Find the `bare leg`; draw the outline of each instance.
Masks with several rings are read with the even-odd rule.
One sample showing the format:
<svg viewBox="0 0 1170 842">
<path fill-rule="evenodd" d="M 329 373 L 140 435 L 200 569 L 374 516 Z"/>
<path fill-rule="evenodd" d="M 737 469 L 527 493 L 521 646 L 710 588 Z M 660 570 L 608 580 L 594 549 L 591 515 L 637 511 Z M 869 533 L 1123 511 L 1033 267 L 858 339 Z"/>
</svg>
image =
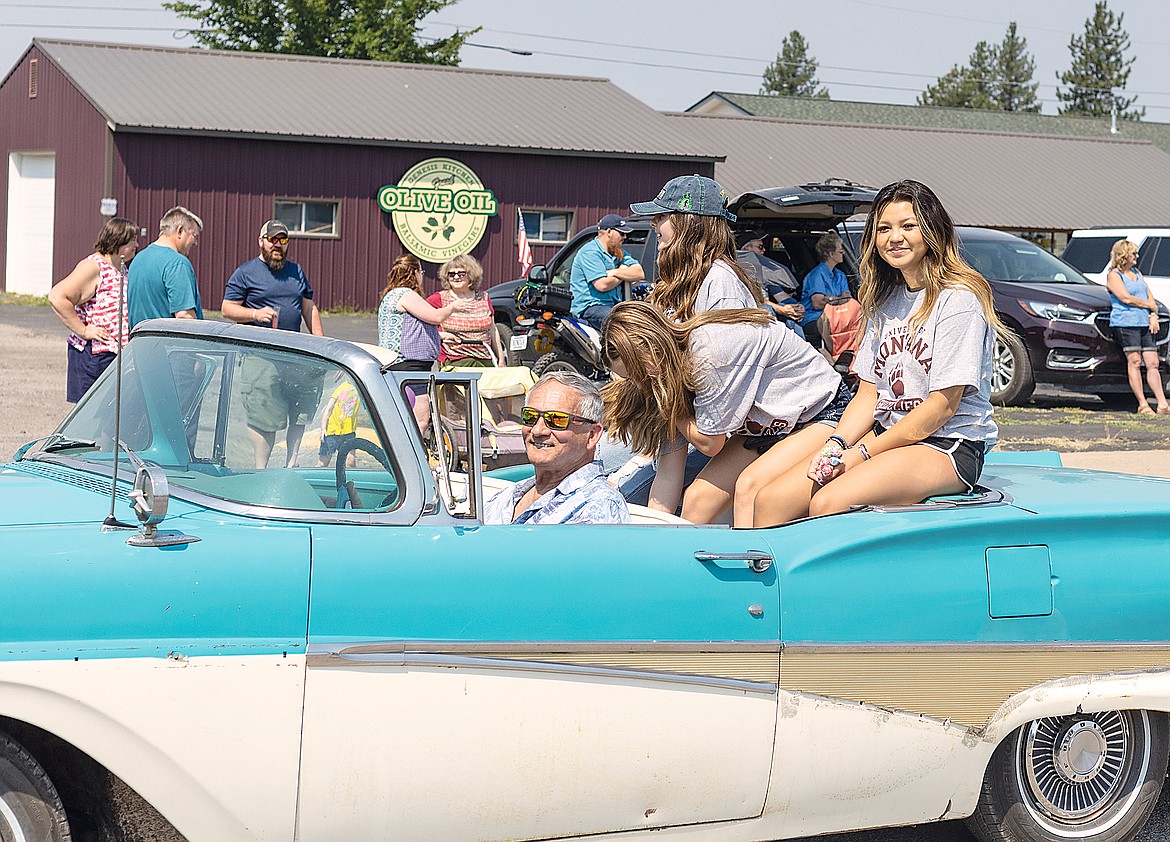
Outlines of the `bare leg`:
<svg viewBox="0 0 1170 842">
<path fill-rule="evenodd" d="M 429 395 L 424 393 L 418 395 L 413 406 L 412 411 L 421 435 L 425 438 L 429 429 L 430 423 L 430 412 Z"/>
<path fill-rule="evenodd" d="M 774 478 L 756 492 L 753 502 L 753 526 L 760 527 L 780 525 L 808 515 L 810 501 L 817 486 L 808 478 L 807 474 L 811 460 L 811 456 L 802 463 L 798 463 L 778 477 Z"/>
<path fill-rule="evenodd" d="M 755 499 L 760 490 L 792 469 L 799 466 L 802 471 L 806 470 L 814 454 L 822 448 L 832 432 L 832 428 L 824 424 L 811 424 L 773 447 L 744 469 L 735 484 L 733 526 L 740 528 L 755 526 Z M 806 504 L 811 492 L 804 489 L 802 500 Z"/>
<path fill-rule="evenodd" d="M 726 442 L 723 448 L 701 471 L 684 494 L 682 516 L 694 523 L 712 523 L 728 509 L 732 502 L 732 496 L 736 481 L 744 469 L 760 456 L 757 452 L 742 447 L 742 437 L 734 436 Z"/>
<path fill-rule="evenodd" d="M 1146 380 L 1156 399 L 1158 410 L 1163 413 L 1170 409 L 1165 396 L 1159 369 L 1159 363 L 1156 350 L 1144 350 L 1142 355 L 1146 370 Z"/>
<path fill-rule="evenodd" d="M 1139 413 L 1143 407 L 1150 410 L 1144 393 L 1144 388 L 1141 373 L 1141 354 L 1137 351 L 1125 351 L 1128 381 L 1131 389 L 1136 399 Z"/>
<path fill-rule="evenodd" d="M 275 432 L 260 431 L 250 425 L 246 427 L 249 438 L 254 448 L 256 469 L 267 469 L 269 459 L 275 440 Z"/>
<path fill-rule="evenodd" d="M 861 463 L 815 491 L 810 502 L 809 513 L 814 516 L 841 512 L 858 505 L 902 505 L 916 503 L 934 495 L 961 493 L 967 488 L 958 477 L 949 456 L 928 446 L 916 444 L 877 454 L 871 460 Z"/>
<path fill-rule="evenodd" d="M 296 466 L 299 455 L 299 450 L 304 430 L 304 425 L 294 424 L 289 424 L 286 430 L 286 441 L 287 459 L 286 466 L 291 468 Z"/>
</svg>

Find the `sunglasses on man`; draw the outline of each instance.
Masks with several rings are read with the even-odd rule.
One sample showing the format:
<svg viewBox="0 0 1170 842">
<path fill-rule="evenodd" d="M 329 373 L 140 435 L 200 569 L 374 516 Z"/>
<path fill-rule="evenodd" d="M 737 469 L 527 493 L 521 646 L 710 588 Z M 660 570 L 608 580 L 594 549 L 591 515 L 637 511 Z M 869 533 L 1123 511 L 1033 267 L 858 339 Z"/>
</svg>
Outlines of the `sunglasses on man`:
<svg viewBox="0 0 1170 842">
<path fill-rule="evenodd" d="M 289 239 L 288 235 L 281 233 L 268 237 L 267 241 L 272 244 L 277 245 L 284 245 L 288 243 Z"/>
<path fill-rule="evenodd" d="M 541 411 L 525 405 L 521 410 L 520 415 L 521 424 L 526 427 L 534 427 L 542 417 L 550 429 L 561 431 L 567 430 L 571 422 L 594 424 L 599 422 L 566 412 L 557 410 Z"/>
</svg>

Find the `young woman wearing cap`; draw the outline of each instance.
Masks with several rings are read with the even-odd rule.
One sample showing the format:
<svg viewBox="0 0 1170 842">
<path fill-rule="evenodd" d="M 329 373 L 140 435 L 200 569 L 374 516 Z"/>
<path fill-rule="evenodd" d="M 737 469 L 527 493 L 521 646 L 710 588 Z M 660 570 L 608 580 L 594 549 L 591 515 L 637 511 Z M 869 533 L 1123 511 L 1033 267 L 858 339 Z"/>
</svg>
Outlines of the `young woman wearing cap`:
<svg viewBox="0 0 1170 842">
<path fill-rule="evenodd" d="M 793 468 L 761 487 L 753 499 L 755 526 L 782 524 L 799 517 L 843 512 L 854 506 L 912 504 L 934 495 L 971 491 L 997 435 L 990 402 L 992 351 L 996 333 L 1003 329 L 995 313 L 989 283 L 960 258 L 953 223 L 933 191 L 917 181 L 899 181 L 879 190 L 862 236 L 859 301 L 868 321 L 865 334 L 855 360 L 860 386 L 834 433 L 811 463 Z"/>
<path fill-rule="evenodd" d="M 641 452 L 657 452 L 680 435 L 710 459 L 687 490 L 681 515 L 695 523 L 713 522 L 729 508 L 737 479 L 748 464 L 767 461 L 773 476 L 795 466 L 803 466 L 822 445 L 849 401 L 850 394 L 824 357 L 800 337 L 760 309 L 710 310 L 679 324 L 648 302 L 632 301 L 616 304 L 604 326 L 603 350 L 614 370 L 623 377 L 604 387 L 604 422 L 608 431 Z M 661 465 L 650 500 L 651 507 L 662 508 L 660 491 Z M 751 512 L 741 513 L 737 501 L 734 524 L 751 526 Z"/>
</svg>

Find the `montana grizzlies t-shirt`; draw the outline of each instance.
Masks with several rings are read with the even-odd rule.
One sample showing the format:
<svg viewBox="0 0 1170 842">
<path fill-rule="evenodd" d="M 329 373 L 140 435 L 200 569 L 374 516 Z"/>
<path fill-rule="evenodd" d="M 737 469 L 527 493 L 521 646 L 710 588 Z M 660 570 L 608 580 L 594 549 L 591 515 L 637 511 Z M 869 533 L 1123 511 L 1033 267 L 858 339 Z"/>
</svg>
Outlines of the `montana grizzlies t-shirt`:
<svg viewBox="0 0 1170 842">
<path fill-rule="evenodd" d="M 761 325 L 746 323 L 705 325 L 692 331 L 689 345 L 702 383 L 695 396 L 694 406 L 697 429 L 705 435 L 738 434 L 756 436 L 788 435 L 796 427 L 811 420 L 830 404 L 841 384 L 840 376 L 820 353 L 799 336 L 778 322 Z"/>
<path fill-rule="evenodd" d="M 931 392 L 961 385 L 965 387 L 956 414 L 932 435 L 980 441 L 990 451 L 998 435 L 990 401 L 992 356 L 995 335 L 975 294 L 963 288 L 942 289 L 931 313 L 920 326 L 912 330 L 910 321 L 926 293 L 922 290 L 912 292 L 903 286 L 894 291 L 881 305 L 877 322 L 870 322 L 856 355 L 855 368 L 861 379 L 876 385 L 878 398 L 874 413 L 875 421 L 888 429 L 921 403 Z"/>
</svg>

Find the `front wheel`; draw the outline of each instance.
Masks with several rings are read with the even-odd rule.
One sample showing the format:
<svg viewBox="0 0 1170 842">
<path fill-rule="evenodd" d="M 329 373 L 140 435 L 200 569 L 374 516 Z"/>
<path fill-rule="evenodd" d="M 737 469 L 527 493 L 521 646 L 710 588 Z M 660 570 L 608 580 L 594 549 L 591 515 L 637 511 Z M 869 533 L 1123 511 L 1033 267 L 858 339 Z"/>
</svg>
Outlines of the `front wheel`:
<svg viewBox="0 0 1170 842">
<path fill-rule="evenodd" d="M 20 745 L 4 734 L 0 733 L 0 840 L 48 840 L 52 842 L 67 842 L 72 838 L 62 802 L 54 786 L 40 764 Z"/>
<path fill-rule="evenodd" d="M 554 349 L 539 358 L 532 367 L 532 374 L 538 378 L 549 372 L 575 372 L 587 377 L 595 376 L 595 370 L 576 355 L 558 349 Z"/>
<path fill-rule="evenodd" d="M 1144 711 L 1110 711 L 1035 720 L 1017 730 L 997 748 L 986 772 L 977 809 L 967 824 L 982 842 L 1129 842 L 1140 832 L 1156 804 L 1166 774 L 1168 751 L 1168 731 L 1166 714 Z"/>
<path fill-rule="evenodd" d="M 990 402 L 999 405 L 1008 406 L 1022 404 L 1033 394 L 1035 382 L 1032 366 L 1027 351 L 1022 342 L 1015 334 L 1009 332 L 1003 337 L 996 336 L 993 351 Z"/>
</svg>

